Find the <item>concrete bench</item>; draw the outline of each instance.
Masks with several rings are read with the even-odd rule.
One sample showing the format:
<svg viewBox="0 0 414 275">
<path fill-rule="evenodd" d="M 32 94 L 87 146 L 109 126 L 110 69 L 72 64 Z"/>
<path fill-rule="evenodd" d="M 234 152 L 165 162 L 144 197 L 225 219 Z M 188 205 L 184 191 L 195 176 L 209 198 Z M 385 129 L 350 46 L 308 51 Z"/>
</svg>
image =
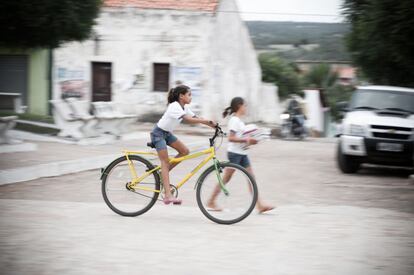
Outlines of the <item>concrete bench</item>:
<svg viewBox="0 0 414 275">
<path fill-rule="evenodd" d="M 88 134 L 85 130 L 85 125 L 89 122 L 90 118 L 77 115 L 76 113 L 66 100 L 49 100 L 53 107 L 53 115 L 55 123 L 60 130 L 58 136 L 65 137 L 71 137 L 78 140 L 83 138 L 88 137 Z"/>
<path fill-rule="evenodd" d="M 20 93 L 12 93 L 0 92 L 0 109 L 5 110 L 9 110 L 13 111 L 17 113 L 24 113 L 25 107 L 22 106 L 22 102 L 21 95 Z"/>
<path fill-rule="evenodd" d="M 91 107 L 91 102 L 86 100 L 80 100 L 76 98 L 68 98 L 64 100 L 69 104 L 69 105 L 73 113 L 74 117 L 81 119 L 84 123 L 80 130 L 85 136 L 86 137 L 94 137 L 99 136 L 99 132 L 96 127 L 98 123 L 98 119 L 93 115 L 91 115 L 89 111 Z"/>
<path fill-rule="evenodd" d="M 121 121 L 114 113 L 110 104 L 107 104 L 110 102 L 92 102 L 93 110 L 93 112 L 98 121 L 97 129 L 102 133 L 107 133 L 112 134 L 118 136 L 121 134 L 121 130 L 119 128 Z"/>
<path fill-rule="evenodd" d="M 138 120 L 139 115 L 135 112 L 131 112 L 132 109 L 133 111 L 134 106 L 133 104 L 120 102 L 111 102 L 107 104 L 111 104 L 113 112 L 121 121 L 121 122 L 119 126 L 121 133 L 125 133 L 129 131 L 130 131 L 130 126 Z"/>
<path fill-rule="evenodd" d="M 5 117 L 0 117 L 0 144 L 5 144 L 3 143 L 10 144 L 11 142 L 11 140 L 7 133 L 8 131 L 9 130 L 13 128 L 16 124 L 17 116 L 3 116 Z"/>
<path fill-rule="evenodd" d="M 128 131 L 128 126 L 137 119 L 138 116 L 134 114 L 124 114 L 122 111 L 122 107 L 121 103 L 108 102 L 104 102 L 92 102 L 94 113 L 99 122 L 98 125 L 99 130 L 104 133 L 110 133 L 119 136 L 119 135 Z"/>
</svg>

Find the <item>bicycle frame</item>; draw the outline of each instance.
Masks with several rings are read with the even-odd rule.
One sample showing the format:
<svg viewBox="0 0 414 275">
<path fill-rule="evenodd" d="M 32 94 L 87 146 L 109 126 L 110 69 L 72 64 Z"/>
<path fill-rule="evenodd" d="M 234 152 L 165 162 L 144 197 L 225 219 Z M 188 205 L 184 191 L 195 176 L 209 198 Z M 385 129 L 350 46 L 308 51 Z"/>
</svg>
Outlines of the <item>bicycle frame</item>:
<svg viewBox="0 0 414 275">
<path fill-rule="evenodd" d="M 215 149 L 213 145 L 207 149 L 185 156 L 177 158 L 169 158 L 169 163 L 172 164 L 176 163 L 180 163 L 187 160 L 196 158 L 204 155 L 208 156 L 203 160 L 189 173 L 177 184 L 176 188 L 178 189 L 182 186 L 202 168 L 208 162 L 213 159 L 219 183 L 224 193 L 228 193 L 220 176 L 218 172 L 218 168 Z M 139 186 L 139 183 L 148 176 L 157 171 L 161 169 L 161 166 L 159 165 L 153 169 L 145 172 L 143 175 L 139 176 L 137 175 L 134 167 L 132 162 L 129 158 L 129 156 L 134 154 L 143 155 L 153 155 L 157 156 L 156 153 L 140 151 L 123 151 L 127 159 L 129 168 L 133 179 L 129 185 L 130 188 L 160 193 L 160 190 Z"/>
</svg>

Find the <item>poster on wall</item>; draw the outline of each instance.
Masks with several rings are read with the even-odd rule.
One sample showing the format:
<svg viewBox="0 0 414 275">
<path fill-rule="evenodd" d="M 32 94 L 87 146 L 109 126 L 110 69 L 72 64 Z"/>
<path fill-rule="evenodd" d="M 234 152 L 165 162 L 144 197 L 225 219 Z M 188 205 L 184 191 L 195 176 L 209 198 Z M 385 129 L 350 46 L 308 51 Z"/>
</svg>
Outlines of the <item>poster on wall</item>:
<svg viewBox="0 0 414 275">
<path fill-rule="evenodd" d="M 192 92 L 193 104 L 199 104 L 201 100 L 202 76 L 202 71 L 200 67 L 173 67 L 173 74 L 174 86 L 177 84 L 183 84 L 190 87 Z"/>
<path fill-rule="evenodd" d="M 82 99 L 86 98 L 86 83 L 84 74 L 84 70 L 73 70 L 65 68 L 57 68 L 57 75 L 60 94 L 60 98 L 64 99 L 66 98 L 73 97 L 77 98 Z"/>
</svg>

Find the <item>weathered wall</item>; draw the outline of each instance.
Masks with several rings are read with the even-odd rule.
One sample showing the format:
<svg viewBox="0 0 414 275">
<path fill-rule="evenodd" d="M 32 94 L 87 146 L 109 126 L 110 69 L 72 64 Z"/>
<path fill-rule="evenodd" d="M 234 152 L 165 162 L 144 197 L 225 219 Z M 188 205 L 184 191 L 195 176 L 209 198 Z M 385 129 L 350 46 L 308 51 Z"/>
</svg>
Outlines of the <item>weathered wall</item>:
<svg viewBox="0 0 414 275">
<path fill-rule="evenodd" d="M 236 96 L 240 96 L 246 99 L 249 109 L 246 121 L 262 121 L 270 123 L 278 122 L 278 115 L 279 109 L 277 89 L 262 86 L 261 77 L 261 71 L 257 56 L 247 28 L 245 24 L 241 19 L 238 13 L 228 12 L 238 10 L 235 0 L 225 0 L 220 2 L 213 31 L 210 39 L 211 45 L 211 55 L 209 61 L 211 68 L 210 86 L 212 97 L 209 102 L 209 106 L 205 106 L 204 113 L 209 114 L 215 117 L 219 118 L 223 109 L 229 105 L 232 98 Z M 276 94 L 270 94 L 272 90 Z"/>
<path fill-rule="evenodd" d="M 85 99 L 91 99 L 91 61 L 112 62 L 112 100 L 139 104 L 152 101 L 154 111 L 164 110 L 166 94 L 153 92 L 153 63 L 170 63 L 170 86 L 174 86 L 176 81 L 180 80 L 192 87 L 194 107 L 201 115 L 214 119 L 219 119 L 223 110 L 234 96 L 243 96 L 252 108 L 248 120 L 259 120 L 261 112 L 257 111 L 263 99 L 260 94 L 261 86 L 261 73 L 255 52 L 246 27 L 237 13 L 222 13 L 227 10 L 238 10 L 234 0 L 221 0 L 217 13 L 169 10 L 151 10 L 128 8 L 105 8 L 98 19 L 95 29 L 95 38 L 81 43 L 69 43 L 56 50 L 55 57 L 54 98 L 60 98 L 61 81 L 73 80 L 83 90 Z"/>
<path fill-rule="evenodd" d="M 112 84 L 113 101 L 126 100 L 131 102 L 138 101 L 140 92 L 153 92 L 153 63 L 170 63 L 170 84 L 174 85 L 175 81 L 184 74 L 194 72 L 199 80 L 191 83 L 195 90 L 203 90 L 203 84 L 206 80 L 206 57 L 209 51 L 206 41 L 211 28 L 212 14 L 205 13 L 162 10 L 140 10 L 131 8 L 113 9 L 105 8 L 99 18 L 95 29 L 97 40 L 91 40 L 81 43 L 73 43 L 67 44 L 55 51 L 55 97 L 59 97 L 59 84 L 60 80 L 79 79 L 85 81 L 85 98 L 91 99 L 90 83 L 91 75 L 91 61 L 112 62 Z"/>
<path fill-rule="evenodd" d="M 251 110 L 248 119 L 253 120 L 259 119 L 255 110 L 260 107 L 259 103 L 261 80 L 261 73 L 254 48 L 245 25 L 238 13 L 229 13 L 224 11 L 233 11 L 238 10 L 236 3 L 232 0 L 227 0 L 220 2 L 212 35 L 210 39 L 212 52 L 210 62 L 212 68 L 211 75 L 213 91 L 215 102 L 211 105 L 210 112 L 214 112 L 217 107 L 221 110 L 228 106 L 232 98 L 236 96 L 241 96 L 247 100 Z M 219 116 L 222 113 L 218 112 Z"/>
</svg>

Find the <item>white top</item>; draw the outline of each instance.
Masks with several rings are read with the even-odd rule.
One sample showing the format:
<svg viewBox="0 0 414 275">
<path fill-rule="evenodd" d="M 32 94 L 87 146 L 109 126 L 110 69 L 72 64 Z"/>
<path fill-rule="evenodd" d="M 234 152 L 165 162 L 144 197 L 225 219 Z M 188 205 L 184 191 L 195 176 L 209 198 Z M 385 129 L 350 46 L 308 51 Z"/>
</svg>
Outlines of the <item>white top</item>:
<svg viewBox="0 0 414 275">
<path fill-rule="evenodd" d="M 195 115 L 190 109 L 188 105 L 185 105 L 183 109 L 177 100 L 174 102 L 169 104 L 166 111 L 156 125 L 160 128 L 166 131 L 173 132 L 174 129 L 180 124 L 182 120 L 184 115 L 188 115 L 192 117 L 196 116 Z"/>
<path fill-rule="evenodd" d="M 243 121 L 238 117 L 234 115 L 230 118 L 230 119 L 228 123 L 228 133 L 233 132 L 237 138 L 243 138 L 243 134 L 245 130 L 246 127 Z M 246 143 L 240 143 L 230 142 L 229 141 L 227 150 L 230 152 L 244 155 L 248 155 L 247 154 L 246 147 L 247 149 Z"/>
</svg>

